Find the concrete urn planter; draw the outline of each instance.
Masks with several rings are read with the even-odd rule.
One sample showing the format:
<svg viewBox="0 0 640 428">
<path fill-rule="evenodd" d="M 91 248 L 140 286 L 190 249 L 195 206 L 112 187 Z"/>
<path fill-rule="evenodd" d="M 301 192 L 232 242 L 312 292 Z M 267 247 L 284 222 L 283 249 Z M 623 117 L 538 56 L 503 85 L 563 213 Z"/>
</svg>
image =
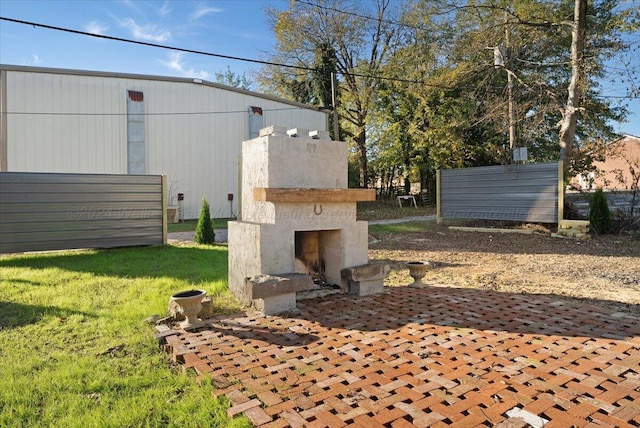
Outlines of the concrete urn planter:
<svg viewBox="0 0 640 428">
<path fill-rule="evenodd" d="M 409 262 L 406 262 L 405 265 L 409 270 L 410 275 L 415 281 L 409 286 L 414 287 L 418 287 L 423 286 L 422 279 L 426 275 L 426 271 L 430 268 L 430 263 L 427 261 L 413 261 Z"/>
<path fill-rule="evenodd" d="M 185 330 L 198 328 L 204 325 L 203 321 L 196 317 L 202 308 L 202 302 L 206 295 L 206 290 L 187 290 L 189 291 L 184 291 L 173 294 L 170 299 L 178 306 L 180 311 L 186 319 L 179 324 Z"/>
</svg>

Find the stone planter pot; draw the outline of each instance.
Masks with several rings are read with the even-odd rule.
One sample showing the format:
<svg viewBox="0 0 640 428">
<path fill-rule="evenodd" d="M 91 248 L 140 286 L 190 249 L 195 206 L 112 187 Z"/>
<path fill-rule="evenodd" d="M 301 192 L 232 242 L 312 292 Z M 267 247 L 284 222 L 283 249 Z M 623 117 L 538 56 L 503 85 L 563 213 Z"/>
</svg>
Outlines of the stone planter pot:
<svg viewBox="0 0 640 428">
<path fill-rule="evenodd" d="M 430 263 L 427 261 L 413 261 L 409 262 L 406 262 L 405 265 L 409 270 L 410 275 L 414 280 L 414 282 L 408 286 L 414 287 L 418 287 L 426 285 L 422 283 L 422 279 L 426 275 L 426 271 L 430 268 Z"/>
<path fill-rule="evenodd" d="M 204 325 L 203 321 L 196 317 L 202 308 L 202 301 L 206 295 L 206 290 L 190 290 L 188 291 L 184 291 L 173 294 L 170 299 L 178 306 L 180 311 L 186 319 L 179 324 L 185 330 L 198 328 Z"/>
</svg>

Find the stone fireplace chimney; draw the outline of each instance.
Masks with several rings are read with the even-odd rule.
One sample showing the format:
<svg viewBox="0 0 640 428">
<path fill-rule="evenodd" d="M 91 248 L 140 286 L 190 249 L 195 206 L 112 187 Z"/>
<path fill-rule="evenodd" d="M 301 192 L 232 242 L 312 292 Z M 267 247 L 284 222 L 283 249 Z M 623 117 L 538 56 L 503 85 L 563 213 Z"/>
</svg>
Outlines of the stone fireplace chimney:
<svg viewBox="0 0 640 428">
<path fill-rule="evenodd" d="M 267 314 L 295 309 L 296 294 L 313 290 L 326 290 L 363 295 L 382 291 L 382 281 L 389 269 L 385 265 L 368 265 L 368 222 L 357 220 L 356 205 L 357 201 L 375 201 L 375 189 L 349 189 L 347 183 L 347 143 L 330 140 L 327 131 L 289 130 L 273 126 L 261 130 L 258 138 L 243 142 L 241 170 L 241 203 L 239 220 L 228 224 L 229 260 L 229 289 L 245 305 L 252 305 Z"/>
</svg>

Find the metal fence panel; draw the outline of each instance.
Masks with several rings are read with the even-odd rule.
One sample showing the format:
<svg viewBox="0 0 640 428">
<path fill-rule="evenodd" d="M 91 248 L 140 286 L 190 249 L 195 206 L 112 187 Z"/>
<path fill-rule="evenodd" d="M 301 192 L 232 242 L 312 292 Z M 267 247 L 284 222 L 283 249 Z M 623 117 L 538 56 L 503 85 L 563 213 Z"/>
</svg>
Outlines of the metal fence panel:
<svg viewBox="0 0 640 428">
<path fill-rule="evenodd" d="M 463 218 L 522 221 L 548 223 L 556 223 L 558 218 L 558 163 L 494 166 L 447 170 L 441 170 L 440 189 L 440 218 Z"/>
<path fill-rule="evenodd" d="M 83 248 L 103 248 L 162 244 L 164 240 L 163 211 L 163 176 L 139 175 L 78 174 L 0 172 L 0 253 Z"/>
</svg>

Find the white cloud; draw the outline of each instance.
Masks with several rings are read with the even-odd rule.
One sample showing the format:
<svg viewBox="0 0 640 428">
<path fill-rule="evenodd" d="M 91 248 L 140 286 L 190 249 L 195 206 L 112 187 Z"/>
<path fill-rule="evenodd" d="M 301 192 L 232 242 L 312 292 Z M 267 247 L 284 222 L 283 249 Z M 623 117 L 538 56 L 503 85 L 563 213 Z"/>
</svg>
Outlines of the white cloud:
<svg viewBox="0 0 640 428">
<path fill-rule="evenodd" d="M 162 6 L 157 12 L 159 15 L 164 17 L 165 16 L 169 15 L 172 11 L 172 10 L 169 5 L 169 1 L 167 0 L 165 0 Z"/>
<path fill-rule="evenodd" d="M 204 70 L 196 71 L 192 68 L 185 68 L 188 66 L 184 60 L 183 61 L 184 52 L 171 52 L 170 57 L 168 61 L 162 61 L 162 63 L 170 69 L 179 74 L 183 77 L 196 78 L 207 80 L 210 76 L 210 74 Z"/>
<path fill-rule="evenodd" d="M 121 3 L 124 5 L 133 9 L 135 9 L 135 7 L 134 3 L 130 0 L 121 0 Z"/>
<path fill-rule="evenodd" d="M 32 55 L 33 59 L 33 64 L 37 65 L 42 64 L 42 61 L 40 59 L 38 54 L 36 53 L 35 53 Z"/>
<path fill-rule="evenodd" d="M 157 28 L 155 25 L 146 25 L 140 26 L 132 19 L 130 18 L 124 21 L 120 21 L 120 24 L 128 29 L 134 38 L 141 40 L 152 41 L 152 42 L 161 43 L 168 41 L 171 37 L 170 31 Z"/>
<path fill-rule="evenodd" d="M 105 34 L 105 32 L 109 28 L 96 21 L 92 21 L 86 24 L 85 24 L 84 28 L 86 32 L 94 34 L 101 35 Z"/>
<path fill-rule="evenodd" d="M 200 5 L 195 11 L 191 13 L 190 18 L 192 20 L 197 20 L 207 15 L 214 13 L 218 13 L 223 11 L 223 9 L 222 9 Z"/>
<path fill-rule="evenodd" d="M 131 0 L 120 0 L 119 2 L 125 7 L 133 11 L 137 14 L 141 14 L 141 9 L 139 6 L 139 4 Z"/>
</svg>

